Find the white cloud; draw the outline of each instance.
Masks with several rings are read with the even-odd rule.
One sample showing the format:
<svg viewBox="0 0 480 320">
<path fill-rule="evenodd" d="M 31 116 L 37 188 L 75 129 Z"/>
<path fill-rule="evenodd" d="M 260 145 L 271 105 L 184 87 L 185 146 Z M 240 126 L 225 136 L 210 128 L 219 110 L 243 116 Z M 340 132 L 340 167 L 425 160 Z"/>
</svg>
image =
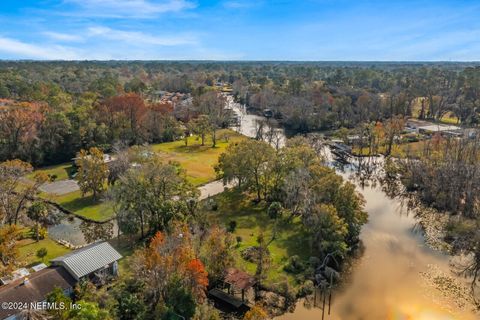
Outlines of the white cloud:
<svg viewBox="0 0 480 320">
<path fill-rule="evenodd" d="M 127 42 L 131 45 L 140 45 L 145 44 L 149 45 L 166 46 L 174 46 L 181 45 L 196 44 L 197 40 L 193 37 L 188 35 L 184 35 L 167 37 L 162 37 L 149 35 L 142 32 L 134 31 L 127 31 L 117 30 L 101 26 L 96 27 L 90 27 L 87 32 L 88 36 L 103 37 L 110 40 L 114 40 L 123 42 Z"/>
<path fill-rule="evenodd" d="M 47 46 L 37 45 L 19 41 L 14 39 L 8 38 L 0 37 L 0 51 L 8 55 L 11 55 L 15 57 L 15 59 L 32 59 L 55 60 L 75 60 L 81 58 L 76 51 L 70 48 L 65 47 L 57 45 Z"/>
<path fill-rule="evenodd" d="M 170 12 L 179 12 L 188 9 L 194 8 L 196 5 L 192 2 L 185 0 L 163 0 L 159 1 L 145 0 L 64 0 L 64 3 L 68 3 L 73 4 L 83 9 L 83 12 L 74 12 L 73 15 L 79 15 L 93 17 L 118 18 L 152 18 L 160 14 Z"/>
<path fill-rule="evenodd" d="M 223 4 L 224 7 L 228 9 L 240 9 L 249 8 L 254 6 L 259 3 L 255 3 L 244 0 L 242 1 L 238 1 L 232 0 L 234 1 L 225 1 Z"/>
<path fill-rule="evenodd" d="M 67 42 L 71 42 L 82 41 L 83 39 L 81 36 L 77 35 L 62 33 L 54 32 L 46 31 L 48 32 L 43 32 L 43 35 L 55 40 Z"/>
</svg>

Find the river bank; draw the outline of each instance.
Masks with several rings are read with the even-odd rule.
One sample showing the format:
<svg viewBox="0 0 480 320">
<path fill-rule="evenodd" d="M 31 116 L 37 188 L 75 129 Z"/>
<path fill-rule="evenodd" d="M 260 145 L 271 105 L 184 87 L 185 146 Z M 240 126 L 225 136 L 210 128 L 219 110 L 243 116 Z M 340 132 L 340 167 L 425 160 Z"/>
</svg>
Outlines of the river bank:
<svg viewBox="0 0 480 320">
<path fill-rule="evenodd" d="M 409 208 L 405 200 L 399 197 L 398 190 L 389 190 L 388 186 L 382 185 L 375 177 L 383 168 L 374 165 L 383 157 L 357 159 L 362 165 L 340 163 L 333 158 L 329 150 L 324 150 L 326 160 L 340 175 L 352 182 L 363 196 L 366 202 L 365 208 L 369 215 L 369 222 L 364 226 L 360 237 L 362 242 L 363 252 L 352 264 L 345 273 L 341 286 L 334 291 L 330 308 L 330 316 L 325 309 L 325 319 L 337 320 L 360 319 L 453 319 L 465 320 L 477 319 L 468 290 L 468 281 L 455 275 L 451 266 L 453 257 L 448 254 L 448 246 L 443 239 L 442 231 L 447 218 L 435 211 L 419 207 Z M 298 299 L 295 309 L 276 318 L 281 320 L 316 319 L 322 318 L 322 309 L 314 307 L 311 299 Z M 256 121 L 265 119 L 257 115 L 248 115 L 243 107 L 237 104 L 232 107 L 241 113 L 242 126 L 238 131 L 255 138 Z"/>
</svg>

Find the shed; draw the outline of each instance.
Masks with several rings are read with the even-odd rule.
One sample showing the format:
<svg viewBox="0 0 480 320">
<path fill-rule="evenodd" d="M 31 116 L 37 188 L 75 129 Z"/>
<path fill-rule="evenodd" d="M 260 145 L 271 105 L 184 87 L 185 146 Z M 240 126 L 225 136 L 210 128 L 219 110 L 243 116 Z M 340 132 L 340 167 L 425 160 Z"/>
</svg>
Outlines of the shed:
<svg viewBox="0 0 480 320">
<path fill-rule="evenodd" d="M 234 288 L 241 290 L 242 297 L 242 301 L 246 300 L 245 299 L 245 290 L 247 290 L 254 286 L 256 282 L 254 277 L 245 272 L 242 271 L 235 268 L 230 268 L 226 270 L 224 282 Z M 230 294 L 230 287 L 229 292 Z"/>
<path fill-rule="evenodd" d="M 122 258 L 121 254 L 116 251 L 108 242 L 97 242 L 77 250 L 71 252 L 66 255 L 51 260 L 53 265 L 62 266 L 77 280 L 79 280 L 85 277 L 92 277 L 98 275 L 103 275 L 108 274 L 117 275 L 118 267 L 117 261 Z"/>
</svg>

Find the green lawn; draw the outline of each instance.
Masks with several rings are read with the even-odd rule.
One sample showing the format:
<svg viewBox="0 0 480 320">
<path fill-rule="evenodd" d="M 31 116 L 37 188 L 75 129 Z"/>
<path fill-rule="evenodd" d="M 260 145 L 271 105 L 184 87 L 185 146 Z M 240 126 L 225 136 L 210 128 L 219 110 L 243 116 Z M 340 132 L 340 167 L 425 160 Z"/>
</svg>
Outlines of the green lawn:
<svg viewBox="0 0 480 320">
<path fill-rule="evenodd" d="M 48 196 L 50 200 L 59 204 L 66 209 L 73 212 L 77 215 L 93 220 L 98 221 L 105 221 L 110 219 L 113 215 L 113 208 L 111 203 L 100 200 L 94 201 L 92 196 L 81 197 L 81 191 L 76 191 L 64 195 L 56 196 L 52 195 Z"/>
<path fill-rule="evenodd" d="M 425 141 L 419 141 L 417 142 L 413 142 L 397 144 L 393 145 L 391 155 L 397 158 L 406 158 L 407 155 L 420 155 L 424 147 Z M 369 149 L 365 147 L 360 150 L 357 148 L 353 148 L 352 153 L 358 156 L 369 156 Z M 380 146 L 378 151 L 381 155 L 386 153 L 386 146 Z"/>
<path fill-rule="evenodd" d="M 167 143 L 157 144 L 152 146 L 153 151 L 157 152 L 167 161 L 176 161 L 185 169 L 189 181 L 196 185 L 201 185 L 212 181 L 216 179 L 216 175 L 213 167 L 218 161 L 219 155 L 224 152 L 227 146 L 231 143 L 237 142 L 245 138 L 245 137 L 231 130 L 219 130 L 217 133 L 217 144 L 215 148 L 210 147 L 212 144 L 210 134 L 206 137 L 205 145 L 201 147 L 201 140 L 195 136 L 190 137 L 186 147 L 184 140 L 181 140 Z M 229 136 L 228 142 L 221 136 Z"/>
<path fill-rule="evenodd" d="M 34 178 L 35 174 L 40 173 L 45 173 L 51 177 L 55 176 L 57 181 L 58 180 L 65 180 L 70 179 L 70 175 L 72 172 L 73 168 L 72 163 L 63 163 L 65 164 L 61 164 L 53 166 L 46 167 L 38 169 L 31 173 L 27 175 L 27 178 L 32 179 Z"/>
<path fill-rule="evenodd" d="M 197 137 L 190 137 L 188 146 L 185 145 L 183 140 L 167 143 L 153 145 L 151 148 L 167 161 L 176 161 L 185 169 L 189 181 L 196 185 L 201 185 L 217 179 L 213 166 L 217 163 L 219 155 L 224 152 L 229 143 L 234 143 L 246 138 L 245 137 L 231 130 L 219 130 L 217 133 L 217 146 L 212 148 L 210 135 L 207 136 L 204 146 L 201 146 L 201 140 Z M 77 215 L 96 221 L 104 221 L 110 219 L 113 214 L 113 209 L 111 203 L 100 201 L 94 201 L 91 196 L 81 197 L 81 191 L 77 191 L 63 195 L 53 195 L 41 193 L 41 197 L 48 199 L 59 204 L 66 209 L 73 212 Z M 39 169 L 26 177 L 32 179 L 35 173 L 40 172 L 44 172 L 50 175 L 55 175 L 57 180 L 62 180 L 69 179 L 69 174 L 72 169 L 71 163 L 63 164 Z M 228 135 L 228 142 L 224 139 Z"/>
<path fill-rule="evenodd" d="M 231 221 L 237 221 L 237 227 L 234 233 L 235 237 L 239 236 L 243 239 L 237 253 L 247 247 L 257 245 L 256 239 L 260 232 L 263 232 L 266 241 L 270 241 L 274 228 L 274 221 L 267 216 L 265 203 L 255 204 L 246 196 L 235 190 L 227 191 L 214 197 L 218 204 L 218 211 L 207 211 L 207 215 L 210 221 L 216 222 L 225 226 Z M 267 284 L 273 284 L 287 279 L 291 284 L 295 285 L 294 276 L 285 272 L 283 268 L 287 260 L 290 256 L 297 255 L 305 261 L 307 261 L 310 255 L 309 236 L 305 231 L 299 218 L 295 218 L 290 222 L 282 219 L 278 224 L 276 238 L 269 246 L 272 262 L 267 275 Z M 256 264 L 245 261 L 238 255 L 237 267 L 238 266 L 251 274 L 255 274 Z"/>
<path fill-rule="evenodd" d="M 51 239 L 47 237 L 46 239 L 41 240 L 37 242 L 33 239 L 28 238 L 18 241 L 20 256 L 23 265 L 28 266 L 32 266 L 43 262 L 48 265 L 50 264 L 49 261 L 54 258 L 68 253 L 71 250 L 57 243 Z M 37 251 L 41 248 L 47 248 L 47 256 L 43 258 L 43 261 L 36 256 Z"/>
</svg>

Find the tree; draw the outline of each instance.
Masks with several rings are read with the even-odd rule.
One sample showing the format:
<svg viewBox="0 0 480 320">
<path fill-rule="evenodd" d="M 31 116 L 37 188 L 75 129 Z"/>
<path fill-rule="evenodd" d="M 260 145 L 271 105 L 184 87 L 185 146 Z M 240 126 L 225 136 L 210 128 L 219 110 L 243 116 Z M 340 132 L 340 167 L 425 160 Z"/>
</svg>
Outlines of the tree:
<svg viewBox="0 0 480 320">
<path fill-rule="evenodd" d="M 98 303 L 94 302 L 88 302 L 83 300 L 80 300 L 75 303 L 81 307 L 77 308 L 72 308 L 68 313 L 69 319 L 74 320 L 95 320 L 100 319 L 109 320 L 113 319 L 110 316 L 108 311 L 99 307 Z"/>
<path fill-rule="evenodd" d="M 32 154 L 35 149 L 35 144 L 37 140 L 38 128 L 42 120 L 42 116 L 38 109 L 30 105 L 23 107 L 16 107 L 0 113 L 0 160 L 19 158 L 28 161 L 32 160 Z"/>
<path fill-rule="evenodd" d="M 268 315 L 264 309 L 260 306 L 259 305 L 255 305 L 244 315 L 243 320 L 265 320 L 269 319 Z"/>
<path fill-rule="evenodd" d="M 214 307 L 207 303 L 205 303 L 197 306 L 195 316 L 194 314 L 193 320 L 221 320 L 221 317 L 219 311 Z"/>
<path fill-rule="evenodd" d="M 192 125 L 193 131 L 196 134 L 200 135 L 201 139 L 201 145 L 204 146 L 205 140 L 205 135 L 212 129 L 210 120 L 209 120 L 208 116 L 204 115 L 200 115 L 200 116 L 192 121 Z"/>
<path fill-rule="evenodd" d="M 24 210 L 29 199 L 33 199 L 36 195 L 40 186 L 47 181 L 48 177 L 44 174 L 36 174 L 32 183 L 26 184 L 22 183 L 21 181 L 26 174 L 30 173 L 33 169 L 31 165 L 20 160 L 11 160 L 1 163 L 0 164 L 0 226 L 6 223 L 13 224 L 17 223 L 20 215 Z"/>
<path fill-rule="evenodd" d="M 43 259 L 47 256 L 48 252 L 46 248 L 43 247 L 41 248 L 36 252 L 36 256 L 43 261 Z"/>
<path fill-rule="evenodd" d="M 189 286 L 192 290 L 192 292 L 197 301 L 203 302 L 206 297 L 205 294 L 209 282 L 208 279 L 208 274 L 203 263 L 198 259 L 193 259 L 186 265 L 186 273 L 187 279 L 184 279 L 189 282 Z"/>
<path fill-rule="evenodd" d="M 218 226 L 213 226 L 206 235 L 201 251 L 201 256 L 205 264 L 211 282 L 214 283 L 217 281 L 222 279 L 226 270 L 230 267 L 234 266 L 235 260 L 234 251 L 234 241 L 232 235 Z"/>
<path fill-rule="evenodd" d="M 143 100 L 138 94 L 132 93 L 126 94 L 106 99 L 101 105 L 99 118 L 101 118 L 109 128 L 110 141 L 120 140 L 119 139 L 127 141 L 133 144 L 140 144 L 144 139 L 144 131 L 142 126 L 147 109 Z"/>
<path fill-rule="evenodd" d="M 116 301 L 115 308 L 115 313 L 117 318 L 121 320 L 140 320 L 144 319 L 146 311 L 146 307 L 143 296 L 145 284 L 141 280 L 137 278 L 127 278 L 125 281 L 115 288 L 113 295 Z"/>
<path fill-rule="evenodd" d="M 36 240 L 38 243 L 39 239 L 39 234 L 41 223 L 45 222 L 45 221 L 49 214 L 48 208 L 44 201 L 36 201 L 28 208 L 27 213 L 28 217 L 34 221 L 36 225 L 35 230 L 36 235 Z"/>
<path fill-rule="evenodd" d="M 119 180 L 111 191 L 112 198 L 115 203 L 115 208 L 120 229 L 126 234 L 134 234 L 140 231 L 143 239 L 146 227 L 153 231 L 158 230 L 166 230 L 171 221 L 182 218 L 188 211 L 187 201 L 198 198 L 198 190 L 191 185 L 186 179 L 184 172 L 175 165 L 163 163 L 161 159 L 157 158 L 153 158 L 150 162 L 145 163 L 138 169 L 133 168 L 127 171 Z"/>
<path fill-rule="evenodd" d="M 194 298 L 192 292 L 182 285 L 182 281 L 180 279 L 176 279 L 169 284 L 167 294 L 165 298 L 165 303 L 168 308 L 163 318 L 168 319 L 178 319 L 180 316 L 186 319 L 191 319 L 195 313 L 196 307 L 196 303 Z"/>
<path fill-rule="evenodd" d="M 1 227 L 0 228 L 0 259 L 3 264 L 6 268 L 0 269 L 0 273 L 6 273 L 14 269 L 15 265 L 18 263 L 19 257 L 18 245 L 17 241 L 20 234 L 20 231 L 17 225 L 6 225 Z"/>
<path fill-rule="evenodd" d="M 256 297 L 258 297 L 258 292 L 263 282 L 266 278 L 267 271 L 270 266 L 270 253 L 268 248 L 268 244 L 264 237 L 264 233 L 260 233 L 257 238 L 257 245 L 258 243 L 257 250 L 256 264 L 255 279 L 256 280 L 255 289 Z"/>
<path fill-rule="evenodd" d="M 224 184 L 236 179 L 241 187 L 242 183 L 245 187 L 253 189 L 257 195 L 257 199 L 259 202 L 267 183 L 269 183 L 267 176 L 269 172 L 268 169 L 269 162 L 273 159 L 275 152 L 273 148 L 268 144 L 262 141 L 250 140 L 244 140 L 236 144 L 228 145 L 226 152 L 219 158 L 219 162 L 216 168 L 217 174 L 223 175 Z"/>
<path fill-rule="evenodd" d="M 148 297 L 148 302 L 152 309 L 162 305 L 166 307 L 167 315 L 171 312 L 178 314 L 186 318 L 191 318 L 195 312 L 195 307 L 197 303 L 203 302 L 208 282 L 207 275 L 202 262 L 195 258 L 192 235 L 190 234 L 188 226 L 181 224 L 176 224 L 172 229 L 170 235 L 161 232 L 157 232 L 150 242 L 147 248 L 135 254 L 134 268 L 138 277 L 145 280 L 145 296 Z"/>
<path fill-rule="evenodd" d="M 82 221 L 79 226 L 82 233 L 86 242 L 90 243 L 101 240 L 107 240 L 112 238 L 114 233 L 113 226 L 113 222 L 98 223 L 92 222 Z"/>
<path fill-rule="evenodd" d="M 212 147 L 216 147 L 216 133 L 217 129 L 225 126 L 227 122 L 227 113 L 225 110 L 226 100 L 225 96 L 217 92 L 213 91 L 209 91 L 201 95 L 194 97 L 193 103 L 195 107 L 199 110 L 199 112 L 207 116 L 210 123 L 211 130 L 212 136 Z"/>
<path fill-rule="evenodd" d="M 59 287 L 55 287 L 53 291 L 48 294 L 46 299 L 48 303 L 55 303 L 59 306 L 63 305 L 65 308 L 49 308 L 48 312 L 54 319 L 63 320 L 67 320 L 71 319 L 70 316 L 70 310 L 71 312 L 70 305 L 72 304 L 72 300 L 64 294 L 63 290 Z"/>
<path fill-rule="evenodd" d="M 89 151 L 81 150 L 77 156 L 76 160 L 76 164 L 78 167 L 78 172 L 77 177 L 81 191 L 83 196 L 89 192 L 93 192 L 93 199 L 97 200 L 98 195 L 104 190 L 106 181 L 108 177 L 108 167 L 105 161 L 103 152 L 99 149 L 93 146 Z"/>
<path fill-rule="evenodd" d="M 386 142 L 387 147 L 386 152 L 385 152 L 387 156 L 391 154 L 393 143 L 394 145 L 395 138 L 399 135 L 400 135 L 404 128 L 405 122 L 403 118 L 404 117 L 399 116 L 397 117 L 391 118 L 386 121 L 384 128 L 385 128 Z"/>
<path fill-rule="evenodd" d="M 303 222 L 307 229 L 311 230 L 313 236 L 312 243 L 317 250 L 321 257 L 325 257 L 328 253 L 337 253 L 341 258 L 345 255 L 348 248 L 346 241 L 348 230 L 347 225 L 344 220 L 339 217 L 335 208 L 331 205 L 322 204 L 314 207 L 308 215 L 304 215 Z"/>
</svg>

